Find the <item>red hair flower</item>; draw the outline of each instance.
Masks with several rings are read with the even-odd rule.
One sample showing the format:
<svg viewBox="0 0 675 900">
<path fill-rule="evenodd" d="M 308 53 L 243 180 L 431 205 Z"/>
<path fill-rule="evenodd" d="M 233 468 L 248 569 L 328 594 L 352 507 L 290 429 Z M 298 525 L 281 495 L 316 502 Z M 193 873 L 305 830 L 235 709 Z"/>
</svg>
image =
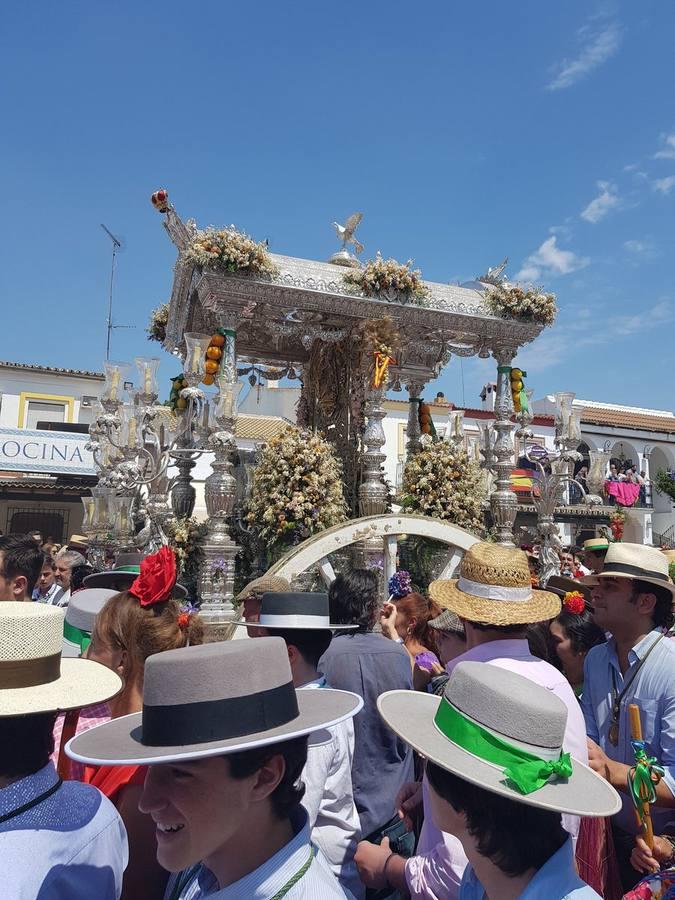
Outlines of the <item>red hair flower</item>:
<svg viewBox="0 0 675 900">
<path fill-rule="evenodd" d="M 566 612 L 578 615 L 582 614 L 584 612 L 586 604 L 584 596 L 581 592 L 574 591 L 572 592 L 567 592 L 564 597 L 563 606 Z"/>
<path fill-rule="evenodd" d="M 129 593 L 138 598 L 142 607 L 148 607 L 167 600 L 171 597 L 177 578 L 177 572 L 174 552 L 164 545 L 157 553 L 148 556 L 141 562 L 139 575 L 134 581 L 129 589 Z"/>
</svg>

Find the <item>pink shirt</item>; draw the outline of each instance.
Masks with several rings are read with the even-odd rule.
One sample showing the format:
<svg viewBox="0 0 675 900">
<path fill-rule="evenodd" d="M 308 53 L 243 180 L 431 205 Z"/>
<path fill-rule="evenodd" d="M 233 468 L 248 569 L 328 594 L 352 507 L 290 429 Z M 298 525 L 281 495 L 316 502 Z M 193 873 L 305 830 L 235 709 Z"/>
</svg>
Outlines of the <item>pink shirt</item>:
<svg viewBox="0 0 675 900">
<path fill-rule="evenodd" d="M 107 703 L 103 703 L 81 708 L 75 732 L 76 736 L 91 728 L 110 720 L 110 711 Z M 54 751 L 51 757 L 52 762 L 57 766 L 63 728 L 65 719 L 63 714 L 57 717 L 53 733 L 54 737 Z M 84 781 L 85 765 L 70 759 L 69 780 Z"/>
<path fill-rule="evenodd" d="M 449 674 L 460 661 L 486 662 L 512 671 L 550 690 L 564 702 L 568 709 L 568 717 L 563 747 L 571 756 L 584 764 L 588 763 L 585 722 L 580 707 L 571 687 L 563 674 L 550 664 L 531 655 L 526 639 L 508 639 L 489 642 L 468 650 L 448 663 L 446 668 Z M 453 836 L 439 830 L 433 822 L 429 800 L 426 776 L 423 781 L 424 820 L 416 855 L 407 861 L 405 869 L 407 885 L 412 897 L 428 900 L 457 900 L 461 881 L 467 862 L 461 843 Z M 579 817 L 563 815 L 563 826 L 576 838 L 579 826 Z"/>
</svg>

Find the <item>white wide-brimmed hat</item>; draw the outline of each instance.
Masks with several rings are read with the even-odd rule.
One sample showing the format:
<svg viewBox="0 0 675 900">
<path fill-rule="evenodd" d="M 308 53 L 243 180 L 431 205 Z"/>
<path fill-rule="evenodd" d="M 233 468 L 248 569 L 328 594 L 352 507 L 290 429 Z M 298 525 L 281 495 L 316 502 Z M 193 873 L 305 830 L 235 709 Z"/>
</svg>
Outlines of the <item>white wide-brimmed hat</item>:
<svg viewBox="0 0 675 900">
<path fill-rule="evenodd" d="M 64 620 L 63 609 L 40 603 L 12 602 L 0 602 L 0 717 L 5 717 L 75 709 L 108 700 L 121 691 L 123 682 L 115 672 L 96 662 L 84 659 L 62 659 Z"/>
<path fill-rule="evenodd" d="M 363 705 L 363 699 L 354 693 L 329 689 L 295 691 L 286 645 L 279 637 L 261 637 L 250 641 L 218 642 L 167 651 L 148 657 L 144 670 L 143 711 L 115 719 L 77 735 L 66 745 L 66 754 L 77 761 L 99 765 L 143 765 L 216 756 L 286 741 L 334 725 L 355 715 Z"/>
<path fill-rule="evenodd" d="M 675 598 L 675 586 L 669 576 L 669 563 L 667 557 L 659 549 L 641 544 L 625 542 L 610 543 L 602 570 L 599 574 L 589 575 L 579 579 L 583 584 L 591 586 L 597 585 L 599 578 L 609 577 L 643 581 L 667 589 Z"/>
<path fill-rule="evenodd" d="M 66 612 L 63 630 L 63 643 L 62 656 L 67 657 L 78 657 L 86 650 L 90 643 L 96 617 L 110 597 L 116 596 L 117 592 L 111 589 L 99 588 L 83 588 L 72 594 Z"/>
<path fill-rule="evenodd" d="M 356 630 L 359 625 L 343 625 L 330 622 L 328 594 L 317 592 L 289 592 L 267 592 L 263 594 L 259 617 L 256 622 L 248 622 L 244 619 L 234 620 L 233 625 L 262 627 L 287 630 Z"/>
<path fill-rule="evenodd" d="M 559 698 L 541 686 L 515 673 L 490 664 L 466 661 L 455 665 L 442 697 L 414 691 L 390 691 L 378 697 L 378 711 L 391 729 L 429 761 L 488 791 L 524 804 L 575 815 L 596 817 L 613 815 L 622 807 L 620 797 L 611 785 L 585 765 L 565 754 L 562 747 L 567 719 L 567 708 Z"/>
<path fill-rule="evenodd" d="M 530 624 L 554 618 L 559 614 L 561 607 L 560 599 L 553 593 L 532 588 L 529 567 L 524 551 L 487 542 L 478 542 L 466 551 L 460 563 L 458 578 L 435 580 L 429 586 L 429 595 L 442 608 L 449 609 L 463 619 L 484 624 L 501 625 Z"/>
</svg>

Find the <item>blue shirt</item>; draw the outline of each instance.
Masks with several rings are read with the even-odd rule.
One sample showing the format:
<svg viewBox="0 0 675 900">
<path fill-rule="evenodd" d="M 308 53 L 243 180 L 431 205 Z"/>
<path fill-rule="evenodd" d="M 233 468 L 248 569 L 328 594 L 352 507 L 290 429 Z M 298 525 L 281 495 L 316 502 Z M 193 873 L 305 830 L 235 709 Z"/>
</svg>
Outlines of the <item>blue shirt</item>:
<svg viewBox="0 0 675 900">
<path fill-rule="evenodd" d="M 319 671 L 323 673 L 331 687 L 356 693 L 363 698 L 364 707 L 354 718 L 355 743 L 352 770 L 353 792 L 364 838 L 387 823 L 395 814 L 395 799 L 402 785 L 414 779 L 412 749 L 384 723 L 377 710 L 377 698 L 383 692 L 399 689 L 413 689 L 411 657 L 401 645 L 375 633 L 355 633 L 335 636 L 319 663 Z"/>
<path fill-rule="evenodd" d="M 636 644 L 628 653 L 629 667 L 624 676 L 620 670 L 614 638 L 591 649 L 586 658 L 584 670 L 584 689 L 581 701 L 588 736 L 597 743 L 609 758 L 631 766 L 635 762 L 631 743 L 628 707 L 631 702 L 639 705 L 643 736 L 649 756 L 655 757 L 665 770 L 664 782 L 675 796 L 675 643 L 667 637 L 661 639 L 635 677 L 621 703 L 618 746 L 613 746 L 608 737 L 612 716 L 612 690 L 615 686 L 617 697 L 634 668 L 661 634 L 658 630 L 653 630 Z M 623 808 L 615 817 L 616 824 L 632 833 L 638 832 L 632 804 L 627 794 L 621 793 Z M 651 814 L 655 833 L 659 833 L 673 817 L 672 810 L 652 805 Z"/>
<path fill-rule="evenodd" d="M 24 812 L 0 824 L 0 857 L 3 863 L 0 885 L 0 896 L 15 900 L 116 900 L 121 894 L 123 873 L 128 861 L 127 837 L 123 824 L 113 804 L 95 788 L 76 781 L 67 781 L 46 799 Z M 0 789 L 0 816 L 6 815 L 35 799 L 57 783 L 59 779 L 51 762 L 36 773 Z"/>
<path fill-rule="evenodd" d="M 593 900 L 601 900 L 600 896 L 576 874 L 573 843 L 571 837 L 563 845 L 536 873 L 520 895 L 519 900 Z M 484 889 L 471 866 L 467 865 L 460 888 L 459 900 L 482 900 L 486 897 Z"/>
<path fill-rule="evenodd" d="M 302 876 L 284 895 L 285 900 L 342 900 L 353 900 L 353 896 L 340 887 L 322 854 L 310 842 L 309 825 L 306 812 L 300 807 L 297 813 L 290 817 L 295 833 L 291 841 L 255 870 L 232 884 L 219 889 L 215 875 L 203 864 L 192 870 L 192 878 L 187 872 L 172 875 L 166 888 L 165 899 L 171 897 L 177 881 L 187 882 L 179 895 L 179 900 L 255 900 L 268 900 L 282 890 L 306 864 L 311 854 L 311 863 Z"/>
</svg>

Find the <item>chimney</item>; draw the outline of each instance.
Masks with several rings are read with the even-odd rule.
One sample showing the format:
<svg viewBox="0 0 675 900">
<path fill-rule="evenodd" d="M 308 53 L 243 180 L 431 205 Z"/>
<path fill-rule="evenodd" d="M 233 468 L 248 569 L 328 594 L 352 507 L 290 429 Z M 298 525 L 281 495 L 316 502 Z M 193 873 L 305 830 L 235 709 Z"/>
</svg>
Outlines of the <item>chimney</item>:
<svg viewBox="0 0 675 900">
<path fill-rule="evenodd" d="M 482 409 L 487 411 L 494 412 L 496 393 L 496 382 L 491 382 L 483 386 L 480 394 L 480 398 L 482 402 Z"/>
</svg>

